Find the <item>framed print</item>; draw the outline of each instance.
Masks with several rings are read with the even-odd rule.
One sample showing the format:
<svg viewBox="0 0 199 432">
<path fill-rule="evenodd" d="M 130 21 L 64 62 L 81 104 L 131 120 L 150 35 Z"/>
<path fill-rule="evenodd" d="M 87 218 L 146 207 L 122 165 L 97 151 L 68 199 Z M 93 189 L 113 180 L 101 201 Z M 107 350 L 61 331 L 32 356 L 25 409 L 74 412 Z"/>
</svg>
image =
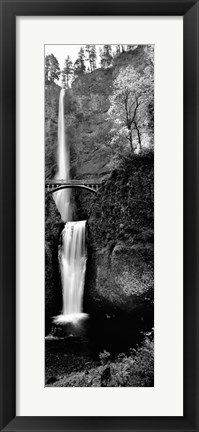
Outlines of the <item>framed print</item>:
<svg viewBox="0 0 199 432">
<path fill-rule="evenodd" d="M 144 2 L 73 2 L 1 1 L 2 44 L 1 57 L 2 87 L 1 246 L 1 363 L 1 430 L 127 430 L 198 430 L 197 331 L 198 298 L 197 294 L 198 234 L 198 153 L 197 149 L 198 89 L 198 1 Z"/>
</svg>

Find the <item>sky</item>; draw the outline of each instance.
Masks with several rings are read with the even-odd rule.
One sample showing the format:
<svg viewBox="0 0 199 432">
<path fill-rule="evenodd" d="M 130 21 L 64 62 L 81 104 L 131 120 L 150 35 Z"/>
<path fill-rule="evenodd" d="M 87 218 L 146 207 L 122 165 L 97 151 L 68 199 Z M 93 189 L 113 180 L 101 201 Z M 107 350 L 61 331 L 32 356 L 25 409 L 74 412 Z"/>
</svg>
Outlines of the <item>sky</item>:
<svg viewBox="0 0 199 432">
<path fill-rule="evenodd" d="M 59 63 L 61 71 L 64 65 L 64 61 L 68 55 L 70 56 L 73 63 L 75 62 L 78 56 L 79 49 L 82 47 L 85 48 L 85 45 L 68 45 L 62 44 L 64 45 L 58 44 L 60 45 L 45 45 L 45 55 L 52 54 L 56 57 Z M 96 45 L 97 53 L 97 57 L 99 61 L 99 47 L 103 47 L 103 45 Z M 99 63 L 97 63 L 97 66 L 99 66 Z"/>
</svg>

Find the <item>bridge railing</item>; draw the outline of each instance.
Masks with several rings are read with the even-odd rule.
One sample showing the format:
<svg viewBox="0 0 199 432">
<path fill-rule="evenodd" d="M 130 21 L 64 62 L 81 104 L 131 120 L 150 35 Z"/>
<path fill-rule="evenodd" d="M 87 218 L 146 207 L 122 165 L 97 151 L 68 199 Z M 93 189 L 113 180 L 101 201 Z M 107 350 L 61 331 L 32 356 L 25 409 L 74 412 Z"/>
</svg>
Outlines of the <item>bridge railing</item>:
<svg viewBox="0 0 199 432">
<path fill-rule="evenodd" d="M 45 189 L 50 193 L 57 192 L 55 191 L 59 190 L 72 187 L 89 190 L 96 193 L 101 183 L 98 179 L 81 180 L 76 179 L 70 180 L 63 180 L 60 179 L 56 180 L 52 180 L 46 181 L 45 185 Z"/>
<path fill-rule="evenodd" d="M 94 184 L 99 185 L 101 184 L 101 180 L 97 179 L 79 179 L 65 180 L 60 179 L 56 180 L 48 180 L 44 183 L 47 185 L 70 185 L 68 184 L 75 185 L 96 185 Z"/>
</svg>

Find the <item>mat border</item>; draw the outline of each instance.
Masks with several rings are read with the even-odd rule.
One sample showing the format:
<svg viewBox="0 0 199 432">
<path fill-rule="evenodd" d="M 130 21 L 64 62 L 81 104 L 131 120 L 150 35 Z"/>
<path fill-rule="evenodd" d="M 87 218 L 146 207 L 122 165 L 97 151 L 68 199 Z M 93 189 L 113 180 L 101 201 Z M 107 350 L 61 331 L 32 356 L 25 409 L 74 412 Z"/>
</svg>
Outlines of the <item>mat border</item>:
<svg viewBox="0 0 199 432">
<path fill-rule="evenodd" d="M 0 20 L 1 36 L 0 57 L 1 61 L 0 74 L 1 95 L 0 106 L 0 129 L 1 133 L 0 158 L 1 163 L 0 174 L 0 194 L 1 198 L 0 221 L 0 318 L 1 322 L 0 347 L 0 430 L 9 431 L 75 431 L 92 430 L 103 431 L 113 430 L 122 431 L 126 430 L 139 431 L 186 431 L 193 432 L 199 430 L 198 407 L 199 382 L 198 380 L 197 365 L 199 358 L 199 327 L 198 323 L 199 309 L 198 299 L 199 253 L 199 232 L 198 228 L 199 204 L 199 178 L 198 125 L 199 89 L 198 83 L 199 71 L 198 59 L 199 53 L 199 6 L 198 1 L 183 0 L 169 1 L 155 0 L 123 1 L 89 1 L 74 1 L 36 0 L 16 1 L 0 0 Z M 183 16 L 184 62 L 184 203 L 184 417 L 16 417 L 15 409 L 16 405 L 16 372 L 15 368 L 16 346 L 16 251 L 16 192 L 15 188 L 16 180 L 16 123 L 15 119 L 16 91 L 15 73 L 16 55 L 16 16 L 44 16 L 100 15 L 116 15 L 123 16 L 127 15 L 142 16 Z"/>
</svg>

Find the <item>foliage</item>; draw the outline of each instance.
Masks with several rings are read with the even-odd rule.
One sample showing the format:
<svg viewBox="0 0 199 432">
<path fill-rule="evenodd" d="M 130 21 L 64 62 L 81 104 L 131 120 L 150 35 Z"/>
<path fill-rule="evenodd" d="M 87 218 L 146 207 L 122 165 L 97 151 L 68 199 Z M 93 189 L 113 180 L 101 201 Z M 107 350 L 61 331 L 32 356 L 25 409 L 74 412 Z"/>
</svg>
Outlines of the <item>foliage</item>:
<svg viewBox="0 0 199 432">
<path fill-rule="evenodd" d="M 89 66 L 90 66 L 88 70 L 91 72 L 95 69 L 96 69 L 96 62 L 97 58 L 96 47 L 95 45 L 91 45 L 87 44 L 85 47 L 85 51 L 87 52 L 87 59 L 85 59 L 89 62 Z"/>
<path fill-rule="evenodd" d="M 129 352 L 120 354 L 115 357 L 111 358 L 111 354 L 105 351 L 99 354 L 99 357 L 101 365 L 84 372 L 73 373 L 68 376 L 62 376 L 55 384 L 56 386 L 61 387 L 65 386 L 72 387 L 152 387 L 154 384 L 154 353 L 153 330 L 145 335 L 144 340 L 142 345 L 136 349 L 130 349 Z"/>
<path fill-rule="evenodd" d="M 103 352 L 99 354 L 99 358 L 102 365 L 105 365 L 110 362 L 111 356 L 111 354 L 105 350 Z"/>
<path fill-rule="evenodd" d="M 110 107 L 108 113 L 109 118 L 114 119 L 114 125 L 112 131 L 112 145 L 119 140 L 123 143 L 129 142 L 131 151 L 134 152 L 136 149 L 140 151 L 142 147 L 142 136 L 147 129 L 150 121 L 149 116 L 149 106 L 153 104 L 153 76 L 150 67 L 147 67 L 142 74 L 136 71 L 132 65 L 121 68 L 119 73 L 113 83 L 113 92 L 110 98 Z"/>
<path fill-rule="evenodd" d="M 69 54 L 65 60 L 64 67 L 62 71 L 62 81 L 64 86 L 68 88 L 69 86 L 69 82 L 73 75 L 73 70 L 74 70 L 72 61 Z"/>
<path fill-rule="evenodd" d="M 45 59 L 45 83 L 52 83 L 59 80 L 61 74 L 62 74 L 63 85 L 67 87 L 71 80 L 85 73 L 86 71 L 86 67 L 85 62 L 88 62 L 87 72 L 91 72 L 96 69 L 99 60 L 96 48 L 96 45 L 90 44 L 86 44 L 88 45 L 81 46 L 76 60 L 73 66 L 71 58 L 67 55 L 64 68 L 62 72 L 60 71 L 60 67 L 58 61 L 54 55 L 54 54 L 47 55 Z M 115 58 L 118 58 L 120 54 L 124 54 L 130 51 L 140 50 L 138 45 L 107 45 L 109 44 L 103 46 L 103 48 L 100 47 L 99 51 L 100 61 L 101 67 L 105 69 L 109 68 L 114 65 Z M 154 63 L 154 50 L 152 45 L 144 45 L 145 56 L 148 61 L 148 65 L 153 67 Z"/>
<path fill-rule="evenodd" d="M 129 44 L 128 46 L 127 44 L 127 52 L 129 50 L 133 50 L 137 48 L 137 45 L 133 45 Z"/>
<path fill-rule="evenodd" d="M 116 55 L 122 53 L 120 52 L 125 52 L 125 45 L 116 45 Z M 128 44 L 127 46 L 127 51 L 128 49 Z"/>
<path fill-rule="evenodd" d="M 45 95 L 45 175 L 46 179 L 53 179 L 56 171 L 56 153 L 57 143 L 58 121 L 58 111 L 59 101 L 60 87 L 54 83 L 53 84 L 46 86 Z"/>
<path fill-rule="evenodd" d="M 83 48 L 81 47 L 78 54 L 78 57 L 74 64 L 74 74 L 75 76 L 79 76 L 83 74 L 84 73 L 86 68 L 85 65 L 85 53 Z"/>
<path fill-rule="evenodd" d="M 45 82 L 51 84 L 55 82 L 55 80 L 59 80 L 60 72 L 60 67 L 58 61 L 54 55 L 52 54 L 45 56 Z"/>
<path fill-rule="evenodd" d="M 116 244 L 119 241 L 129 242 L 131 245 L 142 244 L 146 247 L 146 243 L 150 243 L 153 249 L 154 200 L 154 157 L 153 152 L 148 150 L 139 155 L 131 154 L 124 156 L 120 155 L 120 162 L 107 181 L 103 183 L 99 191 L 98 195 L 89 212 L 89 235 L 91 243 L 94 247 L 103 247 L 110 243 Z M 153 260 L 153 251 L 146 249 L 144 253 L 150 254 L 147 258 L 149 261 L 151 256 Z"/>
<path fill-rule="evenodd" d="M 110 45 L 105 45 L 104 44 L 103 49 L 100 50 L 101 64 L 102 67 L 106 69 L 107 68 L 111 65 L 113 57 L 112 52 L 112 46 Z"/>
<path fill-rule="evenodd" d="M 148 65 L 151 66 L 152 70 L 154 70 L 154 46 L 152 45 L 145 45 L 144 48 L 145 55 L 148 62 Z"/>
</svg>

